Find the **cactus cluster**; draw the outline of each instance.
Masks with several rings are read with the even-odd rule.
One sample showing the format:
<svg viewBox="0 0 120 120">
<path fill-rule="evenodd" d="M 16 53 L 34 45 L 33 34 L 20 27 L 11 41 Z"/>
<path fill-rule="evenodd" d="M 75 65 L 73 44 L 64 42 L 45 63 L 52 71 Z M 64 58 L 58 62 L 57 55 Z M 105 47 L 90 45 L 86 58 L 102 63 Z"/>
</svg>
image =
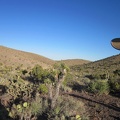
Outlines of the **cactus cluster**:
<svg viewBox="0 0 120 120">
<path fill-rule="evenodd" d="M 25 119 L 26 113 L 29 113 L 27 112 L 29 109 L 29 103 L 27 102 L 22 102 L 24 103 L 14 104 L 12 105 L 11 109 L 8 109 L 9 115 L 10 117 L 16 119 L 14 118 L 21 117 L 20 119 L 24 119 L 23 118 Z"/>
<path fill-rule="evenodd" d="M 9 82 L 10 82 L 8 87 L 7 92 L 14 97 L 15 100 L 16 98 L 20 97 L 24 99 L 28 99 L 33 97 L 33 93 L 35 89 L 34 90 L 34 85 L 30 83 L 26 85 L 24 81 L 14 80 L 9 80 Z"/>
</svg>

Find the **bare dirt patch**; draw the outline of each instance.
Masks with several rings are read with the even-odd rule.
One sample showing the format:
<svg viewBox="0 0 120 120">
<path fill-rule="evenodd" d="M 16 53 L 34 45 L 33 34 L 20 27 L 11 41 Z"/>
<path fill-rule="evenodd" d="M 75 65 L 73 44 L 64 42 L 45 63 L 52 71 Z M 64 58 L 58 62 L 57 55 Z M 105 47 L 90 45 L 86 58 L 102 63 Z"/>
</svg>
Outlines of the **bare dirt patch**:
<svg viewBox="0 0 120 120">
<path fill-rule="evenodd" d="M 108 95 L 95 95 L 90 93 L 84 92 L 74 92 L 70 93 L 66 93 L 69 94 L 71 96 L 84 102 L 87 110 L 90 115 L 90 120 L 120 120 L 120 99 L 117 97 L 112 96 Z"/>
</svg>

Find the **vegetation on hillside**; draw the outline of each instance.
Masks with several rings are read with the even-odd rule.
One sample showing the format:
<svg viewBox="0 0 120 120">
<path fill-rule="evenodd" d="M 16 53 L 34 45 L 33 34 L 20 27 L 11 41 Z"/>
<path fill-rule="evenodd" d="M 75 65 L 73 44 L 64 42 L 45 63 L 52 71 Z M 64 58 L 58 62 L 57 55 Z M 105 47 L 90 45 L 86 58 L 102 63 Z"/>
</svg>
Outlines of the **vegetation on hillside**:
<svg viewBox="0 0 120 120">
<path fill-rule="evenodd" d="M 44 69 L 40 66 L 38 65 L 34 66 L 34 68 L 30 70 L 26 70 L 19 68 L 14 69 L 10 67 L 7 67 L 1 64 L 0 68 L 1 74 L 1 78 L 0 95 L 1 93 L 0 101 L 1 99 L 0 119 L 9 120 L 7 119 L 19 120 L 17 119 L 24 120 L 35 120 L 39 119 L 48 120 L 58 120 L 60 119 L 65 120 L 69 119 L 74 120 L 83 120 L 88 119 L 88 116 L 85 109 L 84 103 L 73 98 L 69 96 L 65 96 L 60 93 L 63 91 L 68 91 L 71 89 L 65 84 L 68 84 L 64 82 L 68 81 L 70 72 L 68 75 L 69 68 L 64 64 L 55 64 L 53 69 Z"/>
<path fill-rule="evenodd" d="M 116 55 L 118 56 L 115 56 L 105 59 L 91 63 L 86 64 L 77 66 L 72 66 L 71 69 L 75 79 L 77 80 L 75 81 L 81 82 L 84 86 L 86 90 L 86 91 L 91 92 L 97 94 L 109 94 L 118 95 L 119 97 L 120 89 L 120 55 Z"/>
<path fill-rule="evenodd" d="M 109 96 L 114 96 L 120 99 L 120 55 L 116 55 L 105 59 L 94 62 L 90 62 L 82 65 L 75 65 L 68 67 L 65 63 L 57 62 L 51 62 L 47 59 L 48 64 L 44 63 L 48 67 L 43 67 L 40 62 L 36 62 L 37 64 L 35 65 L 35 60 L 33 65 L 25 67 L 23 63 L 18 65 L 19 62 L 14 61 L 14 65 L 6 64 L 8 61 L 11 62 L 12 57 L 8 56 L 1 58 L 0 69 L 0 119 L 3 120 L 89 120 L 91 115 L 90 114 L 91 111 L 89 111 L 85 108 L 90 108 L 82 100 L 78 99 L 80 96 L 75 94 L 79 93 L 87 95 L 91 94 L 97 96 L 97 97 L 103 95 Z M 119 111 L 119 103 L 116 103 L 117 105 L 113 107 L 108 107 Z M 97 110 L 100 107 L 96 101 L 95 106 Z M 82 96 L 82 98 L 86 100 L 90 100 Z M 25 58 L 26 54 L 21 59 Z M 23 55 L 23 52 L 19 53 Z M 32 58 L 30 57 L 28 61 Z M 7 62 L 5 61 L 7 57 Z M 75 98 L 76 95 L 78 98 Z M 32 64 L 31 62 L 28 63 Z M 8 48 L 7 51 L 8 53 Z M 104 105 L 107 106 L 109 105 Z"/>
</svg>

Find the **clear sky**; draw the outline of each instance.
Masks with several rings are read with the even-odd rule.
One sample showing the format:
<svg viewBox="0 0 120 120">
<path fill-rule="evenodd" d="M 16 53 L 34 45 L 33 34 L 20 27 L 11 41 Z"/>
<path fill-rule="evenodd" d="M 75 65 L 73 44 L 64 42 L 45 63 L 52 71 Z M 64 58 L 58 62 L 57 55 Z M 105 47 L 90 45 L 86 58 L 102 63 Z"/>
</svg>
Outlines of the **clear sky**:
<svg viewBox="0 0 120 120">
<path fill-rule="evenodd" d="M 119 54 L 120 51 L 116 50 L 110 46 L 110 42 L 112 38 L 120 37 L 120 0 L 0 0 L 0 45 L 6 46 L 12 48 L 39 54 L 54 60 L 73 59 L 73 58 L 84 59 L 93 61 L 105 58 L 114 55 Z"/>
</svg>

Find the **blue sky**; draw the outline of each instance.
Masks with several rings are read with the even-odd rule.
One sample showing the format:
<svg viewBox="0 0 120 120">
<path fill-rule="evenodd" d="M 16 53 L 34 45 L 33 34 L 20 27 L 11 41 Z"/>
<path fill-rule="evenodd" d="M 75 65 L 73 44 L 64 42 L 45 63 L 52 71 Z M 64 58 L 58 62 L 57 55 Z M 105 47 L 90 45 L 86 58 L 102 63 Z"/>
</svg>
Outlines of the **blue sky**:
<svg viewBox="0 0 120 120">
<path fill-rule="evenodd" d="M 110 42 L 112 38 L 120 37 L 120 0 L 0 0 L 0 45 L 6 46 L 12 48 L 30 52 L 36 53 L 55 60 L 72 59 L 84 59 L 93 61 L 105 58 L 114 55 L 119 54 L 119 51 L 111 47 Z"/>
</svg>

